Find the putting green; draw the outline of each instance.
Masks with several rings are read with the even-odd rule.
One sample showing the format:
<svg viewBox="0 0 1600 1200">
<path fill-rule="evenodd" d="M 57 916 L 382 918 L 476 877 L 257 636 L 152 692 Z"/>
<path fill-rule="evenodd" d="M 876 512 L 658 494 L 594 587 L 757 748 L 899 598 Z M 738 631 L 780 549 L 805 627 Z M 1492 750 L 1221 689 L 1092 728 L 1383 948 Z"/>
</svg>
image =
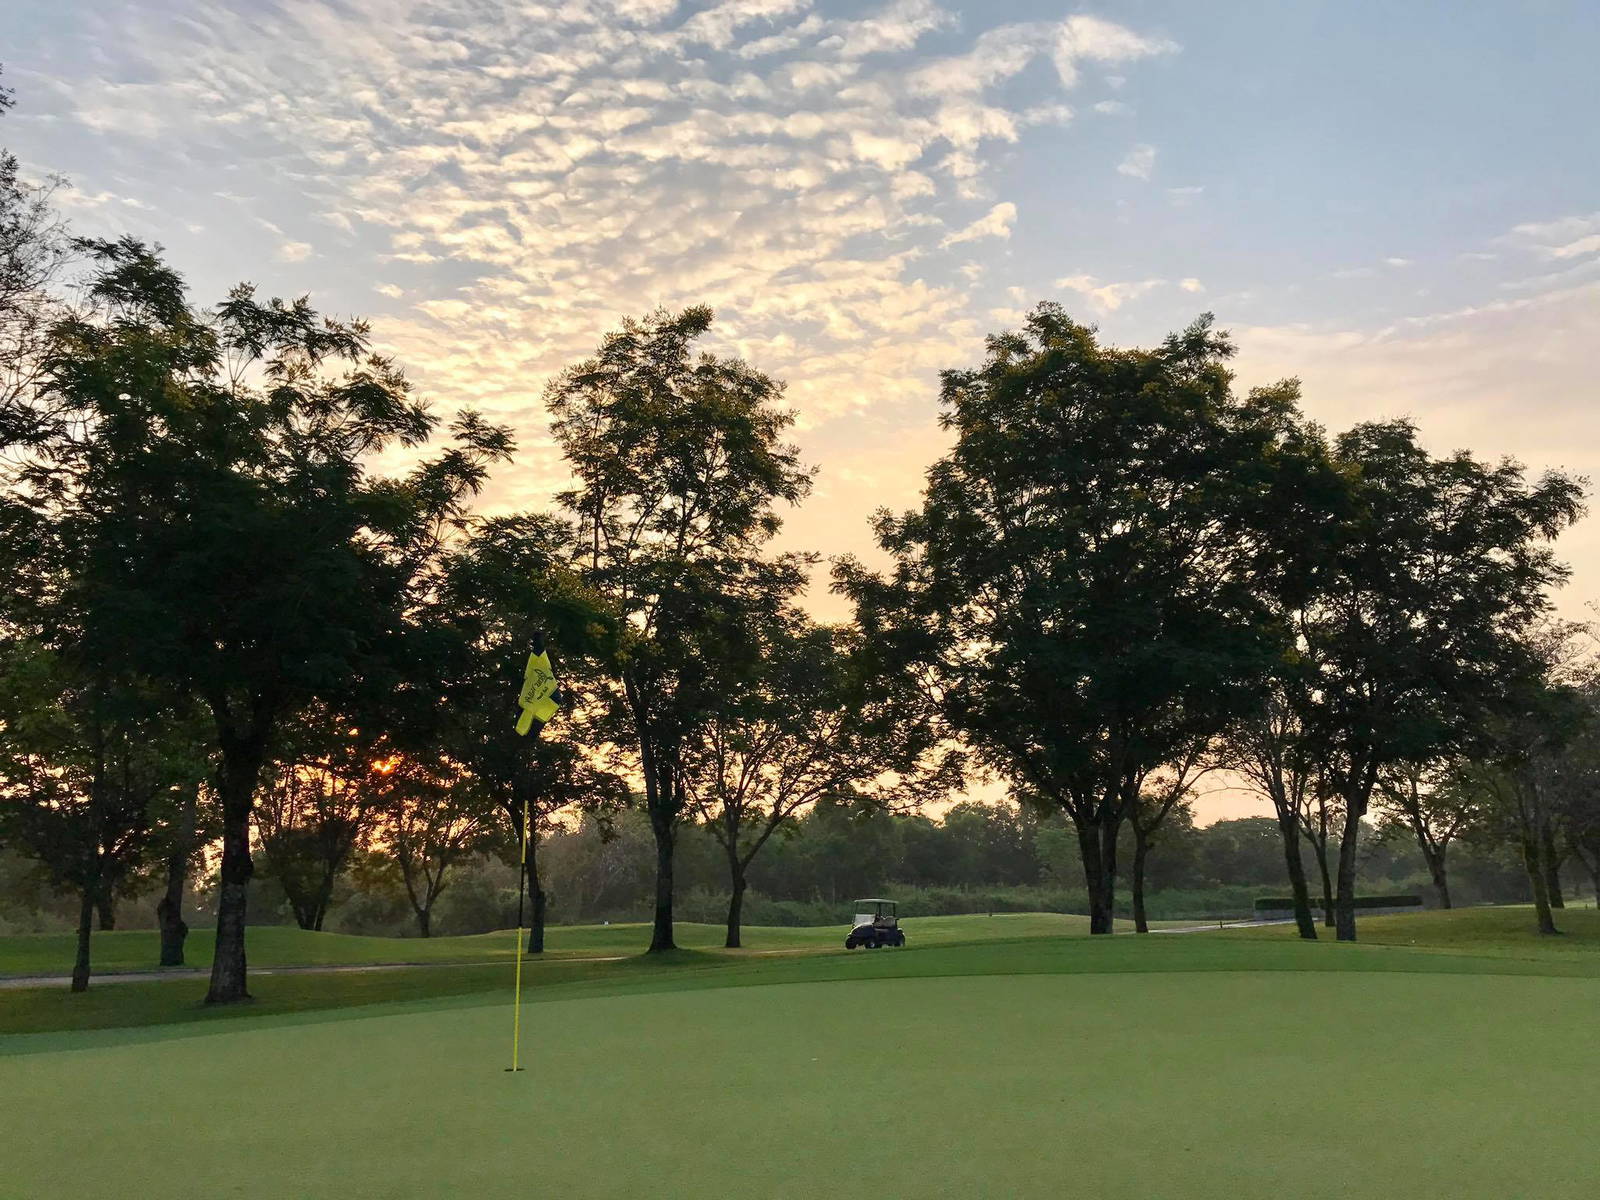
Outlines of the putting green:
<svg viewBox="0 0 1600 1200">
<path fill-rule="evenodd" d="M 266 1018 L 166 1035 L 136 1031 L 47 1035 L 0 1062 L 4 1103 L 34 1134 L 10 1141 L 1 1191 L 8 1195 L 375 1197 L 989 1197 L 1396 1197 L 1591 1197 L 1595 1165 L 1588 1095 L 1600 1061 L 1593 1033 L 1600 979 L 1447 973 L 1245 970 L 884 978 L 548 998 L 525 1009 L 526 1073 L 504 1074 L 508 1018 L 503 1006 L 449 1004 L 340 1020 Z"/>
</svg>

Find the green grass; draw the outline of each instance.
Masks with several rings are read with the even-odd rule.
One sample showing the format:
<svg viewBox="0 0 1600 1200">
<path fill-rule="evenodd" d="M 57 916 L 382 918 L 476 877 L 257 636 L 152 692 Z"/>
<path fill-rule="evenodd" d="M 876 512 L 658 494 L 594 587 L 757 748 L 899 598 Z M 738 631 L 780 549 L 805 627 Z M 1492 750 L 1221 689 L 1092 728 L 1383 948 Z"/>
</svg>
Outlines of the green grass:
<svg viewBox="0 0 1600 1200">
<path fill-rule="evenodd" d="M 430 938 L 388 938 L 305 932 L 295 927 L 261 926 L 249 928 L 247 942 L 252 967 L 311 965 L 498 962 L 513 958 L 517 941 L 512 930 L 473 936 Z M 921 917 L 904 923 L 911 941 L 920 946 L 999 937 L 1056 937 L 1065 934 L 1088 935 L 1087 917 L 1040 913 Z M 636 954 L 649 944 L 650 927 L 639 923 L 603 926 L 551 926 L 546 933 L 548 958 Z M 69 975 L 75 955 L 75 937 L 69 934 L 0 935 L 0 976 Z M 107 973 L 154 970 L 160 945 L 155 930 L 97 932 L 92 939 L 93 971 Z M 742 938 L 746 952 L 781 950 L 832 950 L 841 947 L 844 930 L 838 927 L 747 927 Z M 676 932 L 680 946 L 690 949 L 721 948 L 726 932 L 720 925 L 677 923 Z M 198 928 L 190 933 L 185 952 L 190 966 L 209 966 L 215 932 Z"/>
<path fill-rule="evenodd" d="M 1062 917 L 1025 915 L 931 918 L 907 950 L 846 952 L 833 946 L 789 946 L 806 952 L 684 950 L 672 955 L 609 960 L 609 956 L 556 958 L 524 964 L 524 986 L 529 1002 L 666 990 L 895 978 L 921 978 L 999 974 L 1062 974 L 1263 971 L 1513 974 L 1600 978 L 1600 952 L 1582 952 L 1583 943 L 1554 939 L 1497 942 L 1416 947 L 1368 941 L 1349 946 L 1328 940 L 1303 944 L 1279 928 L 1103 939 L 1060 935 Z M 366 1016 L 363 1006 L 448 1000 L 458 1004 L 503 1004 L 511 983 L 510 963 L 502 960 L 367 972 L 252 976 L 253 1003 L 210 1010 L 200 1003 L 205 983 L 194 977 L 100 985 L 74 997 L 59 986 L 0 989 L 0 1031 L 16 1034 L 221 1022 L 306 1014 Z M 1385 921 L 1433 923 L 1451 937 L 1447 913 L 1371 919 L 1363 933 L 1379 939 Z M 282 931 L 302 939 L 337 937 Z M 1513 924 L 1519 914 L 1511 909 L 1502 921 Z"/>
<path fill-rule="evenodd" d="M 760 1197 L 1093 1196 L 1100 1200 L 1314 1197 L 1385 1200 L 1411 1192 L 1472 1200 L 1536 1194 L 1545 1200 L 1592 1195 L 1592 1118 L 1583 1104 L 1600 1061 L 1591 1030 L 1600 995 L 1600 954 L 1490 955 L 1207 934 L 1107 939 L 1010 937 L 887 952 L 759 957 L 690 952 L 643 961 L 543 963 L 534 968 L 523 1020 L 526 1072 L 505 1074 L 509 1019 L 504 969 L 484 965 L 349 975 L 262 976 L 253 1013 L 147 1028 L 6 1038 L 0 1068 L 7 1108 L 26 1115 L 31 1136 L 9 1143 L 1 1194 L 57 1195 L 69 1160 L 72 1191 L 88 1195 L 379 1197 Z M 58 1009 L 84 1002 L 141 1005 L 143 997 L 183 989 L 193 1013 L 194 980 L 111 986 L 85 995 L 0 991 L 0 1007 L 41 993 Z M 318 1012 L 304 1000 L 331 987 L 353 1002 L 403 994 L 407 1002 Z M 421 994 L 408 987 L 448 988 L 451 979 L 476 980 L 477 992 Z"/>
<path fill-rule="evenodd" d="M 1532 906 L 1475 907 L 1471 908 L 1358 917 L 1357 933 L 1360 944 L 1403 947 L 1501 957 L 1532 956 L 1542 959 L 1591 955 L 1600 957 L 1600 912 L 1592 907 L 1557 910 L 1555 917 L 1560 936 L 1551 937 L 1538 934 Z M 1296 939 L 1296 930 L 1291 924 L 1224 931 L 1220 936 L 1236 938 Z M 1319 927 L 1319 937 L 1331 939 L 1334 931 Z"/>
</svg>

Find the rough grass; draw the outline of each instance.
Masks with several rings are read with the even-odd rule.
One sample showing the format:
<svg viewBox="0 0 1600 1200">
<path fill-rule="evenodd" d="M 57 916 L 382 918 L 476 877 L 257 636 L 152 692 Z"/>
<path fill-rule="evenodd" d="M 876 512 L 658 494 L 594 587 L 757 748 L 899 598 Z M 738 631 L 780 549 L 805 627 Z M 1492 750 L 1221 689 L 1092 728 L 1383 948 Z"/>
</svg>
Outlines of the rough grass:
<svg viewBox="0 0 1600 1200">
<path fill-rule="evenodd" d="M 295 987 L 393 986 L 398 978 L 505 977 L 492 967 L 263 979 L 257 1017 L 240 1022 L 11 1038 L 1 1067 L 8 1109 L 27 1114 L 28 1137 L 11 1140 L 0 1193 L 85 1195 L 423 1197 L 859 1197 L 1096 1196 L 1098 1200 L 1323 1198 L 1386 1200 L 1413 1192 L 1471 1200 L 1533 1195 L 1549 1200 L 1592 1196 L 1593 1118 L 1581 1103 L 1600 1063 L 1592 1031 L 1600 985 L 1592 964 L 1566 953 L 1539 960 L 1208 934 L 1099 940 L 1018 938 L 870 954 L 745 958 L 689 952 L 661 959 L 543 965 L 524 1014 L 525 1073 L 505 1074 L 509 1021 L 504 991 L 343 1011 L 338 1021 L 277 1009 Z M 183 981 L 106 987 L 99 995 L 118 1002 Z"/>
<path fill-rule="evenodd" d="M 1061 917 L 930 918 L 907 949 L 845 952 L 837 947 L 801 947 L 793 953 L 694 951 L 658 956 L 560 958 L 524 965 L 525 999 L 530 1003 L 655 991 L 890 978 L 923 978 L 1004 974 L 1065 974 L 1264 971 L 1483 974 L 1515 974 L 1600 978 L 1600 953 L 1575 951 L 1562 939 L 1475 943 L 1460 939 L 1443 914 L 1371 919 L 1370 926 L 1393 919 L 1440 930 L 1438 945 L 1300 943 L 1279 928 L 1102 939 L 1059 936 Z M 369 1015 L 363 1005 L 447 1000 L 454 1004 L 505 1004 L 513 975 L 504 960 L 475 963 L 327 974 L 255 974 L 252 1004 L 207 1010 L 200 1002 L 205 984 L 196 978 L 102 985 L 75 997 L 60 987 L 0 989 L 0 1032 L 25 1033 L 217 1022 L 292 1015 Z M 21 1050 L 26 1039 L 12 1039 L 10 1049 Z"/>
<path fill-rule="evenodd" d="M 1600 956 L 1600 912 L 1593 907 L 1558 909 L 1555 915 L 1560 936 L 1541 935 L 1536 929 L 1534 909 L 1530 906 L 1472 907 L 1473 908 L 1358 917 L 1357 934 L 1360 944 L 1403 947 L 1491 956 L 1531 956 L 1543 959 L 1565 956 Z M 1270 926 L 1229 930 L 1219 936 L 1234 938 L 1295 939 L 1297 934 L 1293 925 Z M 1333 930 L 1318 927 L 1319 938 L 1333 939 Z"/>
<path fill-rule="evenodd" d="M 390 938 L 307 932 L 291 926 L 252 926 L 247 937 L 249 960 L 253 967 L 317 965 L 503 962 L 515 957 L 515 930 L 469 936 L 433 938 Z M 919 946 L 998 937 L 1051 937 L 1088 934 L 1087 917 L 1044 913 L 1001 913 L 991 916 L 979 915 L 914 918 L 905 923 L 909 938 Z M 547 931 L 547 958 L 636 954 L 649 944 L 650 926 L 642 924 L 616 924 L 607 926 L 551 926 Z M 70 974 L 75 954 L 75 937 L 69 934 L 0 935 L 0 977 Z M 101 974 L 156 970 L 160 939 L 153 929 L 94 933 L 91 952 L 94 971 Z M 743 932 L 744 952 L 841 949 L 845 929 L 829 927 L 746 927 Z M 721 949 L 725 936 L 724 926 L 681 922 L 675 926 L 679 946 L 688 949 Z M 187 938 L 186 955 L 190 967 L 209 967 L 215 932 L 196 929 Z M 1131 923 L 1118 922 L 1118 930 L 1131 931 Z"/>
</svg>

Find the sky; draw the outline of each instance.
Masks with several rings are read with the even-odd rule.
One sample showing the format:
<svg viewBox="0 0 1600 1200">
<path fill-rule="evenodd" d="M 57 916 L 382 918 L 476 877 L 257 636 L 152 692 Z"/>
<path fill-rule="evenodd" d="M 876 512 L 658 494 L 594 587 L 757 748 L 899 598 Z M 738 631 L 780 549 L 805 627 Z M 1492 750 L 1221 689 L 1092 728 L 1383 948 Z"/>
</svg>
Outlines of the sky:
<svg viewBox="0 0 1600 1200">
<path fill-rule="evenodd" d="M 947 445 L 938 425 L 937 372 L 978 362 L 985 334 L 1015 326 L 1036 301 L 1056 300 L 1119 345 L 1147 344 L 1209 310 L 1237 341 L 1240 386 L 1300 377 L 1307 412 L 1336 431 L 1364 419 L 1411 416 L 1430 446 L 1600 477 L 1600 415 L 1592 366 L 1600 321 L 1600 136 L 1592 65 L 1600 58 L 1600 7 L 1590 2 L 1307 0 L 1221 3 L 875 0 L 6 0 L 0 7 L 0 62 L 18 101 L 0 136 L 33 174 L 65 176 L 59 204 L 80 234 L 134 234 L 161 243 L 204 303 L 240 280 L 372 321 L 373 335 L 442 411 L 471 405 L 516 428 L 521 450 L 484 499 L 495 510 L 542 505 L 564 479 L 540 402 L 545 382 L 631 314 L 704 302 L 716 309 L 713 344 L 786 381 L 805 460 L 821 468 L 812 497 L 787 519 L 785 547 L 871 557 L 870 512 L 914 505 L 925 469 Z M 1600 593 L 1600 517 L 1577 525 L 1560 544 L 1574 574 L 1558 605 L 1576 619 Z M 1201 800 L 1203 818 L 1266 810 L 1226 790 Z M 845 615 L 820 586 L 810 598 L 820 616 Z"/>
</svg>

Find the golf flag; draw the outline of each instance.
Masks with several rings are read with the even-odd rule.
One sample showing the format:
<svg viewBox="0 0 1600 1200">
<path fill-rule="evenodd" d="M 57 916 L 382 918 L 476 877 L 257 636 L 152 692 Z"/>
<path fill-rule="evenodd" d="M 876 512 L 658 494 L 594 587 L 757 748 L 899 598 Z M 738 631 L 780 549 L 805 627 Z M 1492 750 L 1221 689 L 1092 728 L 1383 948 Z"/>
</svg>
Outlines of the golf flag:
<svg viewBox="0 0 1600 1200">
<path fill-rule="evenodd" d="M 541 725 L 550 720 L 558 710 L 559 705 L 556 697 L 558 686 L 542 636 L 536 636 L 534 650 L 529 655 L 525 669 L 525 677 L 517 700 L 522 710 L 515 727 L 519 735 L 527 735 L 536 720 Z"/>
</svg>

